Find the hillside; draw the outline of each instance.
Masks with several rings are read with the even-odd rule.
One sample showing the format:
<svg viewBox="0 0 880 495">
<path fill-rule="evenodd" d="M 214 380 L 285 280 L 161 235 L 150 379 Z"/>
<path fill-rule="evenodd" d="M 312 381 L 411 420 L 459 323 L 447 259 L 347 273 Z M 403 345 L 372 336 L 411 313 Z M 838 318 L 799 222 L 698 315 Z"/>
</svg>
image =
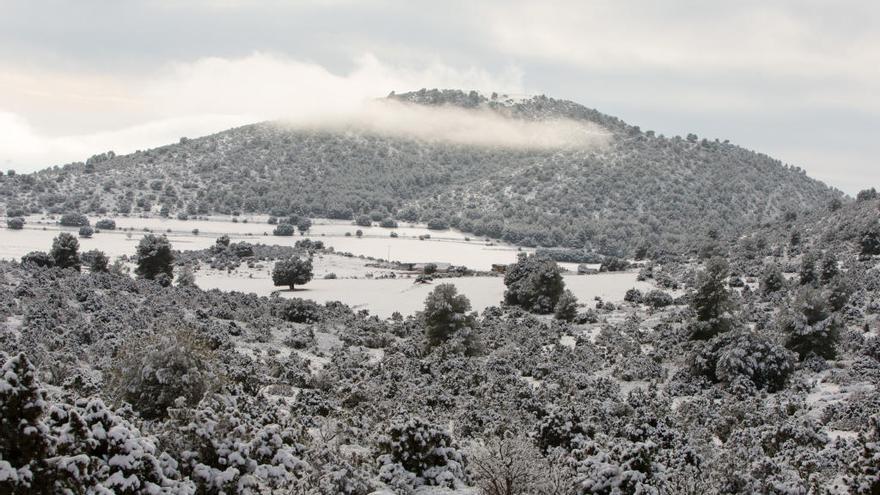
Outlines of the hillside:
<svg viewBox="0 0 880 495">
<path fill-rule="evenodd" d="M 641 245 L 676 251 L 691 249 L 710 228 L 729 235 L 786 213 L 823 207 L 841 193 L 770 157 L 724 142 L 656 135 L 575 103 L 539 96 L 519 100 L 454 91 L 421 91 L 388 97 L 409 105 L 482 109 L 516 121 L 543 122 L 568 119 L 602 127 L 610 136 L 604 146 L 559 149 L 468 145 L 346 128 L 298 128 L 275 123 L 259 123 L 124 156 L 106 153 L 87 160 L 26 175 L 6 176 L 0 183 L 0 200 L 10 211 L 133 213 L 154 210 L 173 215 L 260 213 L 282 216 L 293 213 L 317 217 L 346 218 L 369 213 L 376 221 L 385 217 L 450 225 L 471 233 L 525 245 L 584 247 L 608 254 L 624 254 Z"/>
</svg>

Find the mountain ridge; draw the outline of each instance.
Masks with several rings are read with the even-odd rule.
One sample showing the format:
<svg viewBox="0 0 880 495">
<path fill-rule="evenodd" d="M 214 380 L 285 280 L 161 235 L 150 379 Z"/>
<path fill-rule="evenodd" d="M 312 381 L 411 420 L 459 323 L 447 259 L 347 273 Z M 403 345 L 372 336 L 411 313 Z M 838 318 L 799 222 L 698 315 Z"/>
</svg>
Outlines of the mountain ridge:
<svg viewBox="0 0 880 495">
<path fill-rule="evenodd" d="M 694 135 L 668 138 L 573 102 L 538 96 L 518 100 L 457 90 L 423 90 L 387 96 L 391 100 L 424 107 L 452 106 L 467 109 L 487 109 L 505 118 L 540 122 L 556 119 L 588 121 L 608 130 L 612 137 L 607 147 L 571 150 L 482 147 L 360 131 L 294 128 L 275 122 L 258 123 L 123 156 L 96 155 L 85 162 L 2 179 L 0 200 L 9 210 L 128 214 L 156 210 L 173 215 L 260 213 L 282 216 L 293 214 L 348 219 L 362 214 L 405 221 L 436 221 L 481 236 L 496 238 L 527 246 L 566 246 L 622 256 L 645 244 L 659 251 L 687 251 L 710 229 L 731 236 L 788 212 L 817 209 L 843 194 L 776 159 L 726 142 L 703 140 Z"/>
</svg>

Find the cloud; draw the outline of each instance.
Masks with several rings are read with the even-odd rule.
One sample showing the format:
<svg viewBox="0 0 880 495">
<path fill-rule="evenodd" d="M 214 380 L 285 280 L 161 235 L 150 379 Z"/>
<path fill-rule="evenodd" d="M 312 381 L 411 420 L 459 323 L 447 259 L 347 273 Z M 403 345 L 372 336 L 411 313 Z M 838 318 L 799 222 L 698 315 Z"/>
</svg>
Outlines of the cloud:
<svg viewBox="0 0 880 495">
<path fill-rule="evenodd" d="M 242 115 L 203 115 L 156 120 L 115 130 L 76 135 L 49 136 L 38 132 L 21 117 L 11 112 L 0 112 L 0 166 L 22 172 L 36 170 L 52 165 L 84 160 L 91 155 L 112 149 L 125 153 L 176 142 L 181 136 L 201 135 L 207 132 L 233 127 L 241 124 Z"/>
<path fill-rule="evenodd" d="M 467 109 L 449 106 L 432 107 L 385 100 L 373 100 L 353 112 L 328 118 L 287 120 L 287 124 L 294 127 L 343 131 L 350 129 L 421 140 L 445 142 L 470 146 L 501 147 L 529 149 L 577 149 L 590 148 L 605 144 L 611 136 L 609 132 L 594 123 L 561 118 L 536 121 L 504 117 L 501 113 L 486 108 L 478 109 Z"/>
<path fill-rule="evenodd" d="M 173 63 L 149 76 L 122 80 L 70 74 L 6 77 L 8 105 L 14 105 L 17 95 L 34 95 L 34 81 L 55 81 L 38 91 L 36 97 L 53 91 L 53 111 L 46 114 L 49 126 L 65 129 L 76 128 L 83 117 L 83 102 L 89 102 L 91 111 L 101 116 L 89 132 L 73 134 L 66 132 L 54 134 L 25 119 L 26 109 L 16 112 L 0 108 L 0 166 L 30 172 L 51 165 L 83 160 L 95 153 L 111 149 L 121 154 L 173 142 L 182 136 L 199 136 L 263 120 L 281 119 L 314 122 L 318 119 L 350 117 L 363 109 L 367 102 L 390 92 L 430 87 L 457 87 L 490 91 L 522 92 L 521 75 L 514 67 L 496 75 L 474 68 L 457 68 L 438 63 L 417 67 L 390 66 L 369 53 L 358 57 L 347 74 L 335 74 L 318 64 L 259 51 L 248 56 L 236 58 L 208 57 L 185 63 Z M 102 120 L 108 124 L 103 130 L 100 126 Z"/>
<path fill-rule="evenodd" d="M 843 5 L 807 0 L 768 3 L 750 0 L 728 3 L 690 1 L 680 2 L 584 2 L 563 0 L 543 2 L 513 2 L 502 8 L 481 3 L 478 12 L 485 18 L 488 40 L 497 51 L 513 56 L 564 64 L 580 68 L 593 75 L 613 74 L 639 81 L 648 90 L 653 79 L 662 83 L 679 82 L 681 90 L 671 94 L 676 105 L 700 106 L 702 102 L 692 103 L 685 95 L 694 87 L 715 95 L 716 100 L 731 97 L 731 107 L 768 89 L 787 88 L 788 94 L 781 94 L 775 104 L 805 105 L 880 109 L 880 97 L 875 89 L 880 73 L 880 32 L 876 28 L 876 20 L 880 14 L 880 3 L 843 1 Z"/>
</svg>

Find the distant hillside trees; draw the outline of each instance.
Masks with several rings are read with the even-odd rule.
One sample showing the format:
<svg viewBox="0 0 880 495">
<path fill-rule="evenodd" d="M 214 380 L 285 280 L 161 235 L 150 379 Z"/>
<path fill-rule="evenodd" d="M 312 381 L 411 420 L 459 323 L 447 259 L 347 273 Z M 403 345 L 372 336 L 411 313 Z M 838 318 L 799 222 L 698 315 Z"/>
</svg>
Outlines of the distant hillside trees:
<svg viewBox="0 0 880 495">
<path fill-rule="evenodd" d="M 855 199 L 860 202 L 865 201 L 869 201 L 877 199 L 879 197 L 876 188 L 872 188 L 859 191 Z"/>
<path fill-rule="evenodd" d="M 302 258 L 298 256 L 294 256 L 288 259 L 276 262 L 272 272 L 273 285 L 278 286 L 289 286 L 291 291 L 295 290 L 295 285 L 302 285 L 311 281 L 313 275 L 312 270 L 312 262 L 311 258 Z"/>
</svg>

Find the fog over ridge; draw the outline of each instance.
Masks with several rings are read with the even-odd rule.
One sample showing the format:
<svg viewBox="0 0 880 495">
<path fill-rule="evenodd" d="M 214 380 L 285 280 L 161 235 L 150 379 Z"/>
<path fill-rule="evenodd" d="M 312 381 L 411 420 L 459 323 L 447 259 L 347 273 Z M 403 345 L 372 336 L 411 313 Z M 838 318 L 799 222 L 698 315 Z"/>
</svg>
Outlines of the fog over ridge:
<svg viewBox="0 0 880 495">
<path fill-rule="evenodd" d="M 531 120 L 507 116 L 500 112 L 484 107 L 473 109 L 450 106 L 429 106 L 383 99 L 371 101 L 351 112 L 321 117 L 314 116 L 280 119 L 279 123 L 293 129 L 310 129 L 331 132 L 367 132 L 382 135 L 427 141 L 450 143 L 469 146 L 500 147 L 523 149 L 587 149 L 606 145 L 612 134 L 596 123 L 566 118 Z"/>
</svg>

